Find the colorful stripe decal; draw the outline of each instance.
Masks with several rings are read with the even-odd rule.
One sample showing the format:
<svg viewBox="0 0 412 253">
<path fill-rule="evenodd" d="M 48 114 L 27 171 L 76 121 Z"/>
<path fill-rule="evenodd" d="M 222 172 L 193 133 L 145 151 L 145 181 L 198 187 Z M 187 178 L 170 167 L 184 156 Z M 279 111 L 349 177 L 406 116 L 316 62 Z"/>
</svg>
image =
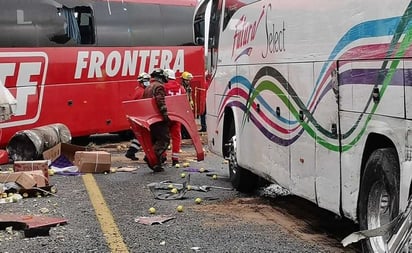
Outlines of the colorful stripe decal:
<svg viewBox="0 0 412 253">
<path fill-rule="evenodd" d="M 357 143 L 365 132 L 368 125 L 380 103 L 373 103 L 372 96 L 368 99 L 362 112 L 352 127 L 339 137 L 347 143 L 340 146 L 337 134 L 320 125 L 313 115 L 324 96 L 334 89 L 330 76 L 337 67 L 335 62 L 352 58 L 348 56 L 367 48 L 379 48 L 380 50 L 374 51 L 372 59 L 392 58 L 392 60 L 383 60 L 380 69 L 351 69 L 341 73 L 339 77 L 339 85 L 372 85 L 376 87 L 380 84 L 380 96 L 383 97 L 389 85 L 398 86 L 405 85 L 405 80 L 408 86 L 412 86 L 412 69 L 397 69 L 401 58 L 412 54 L 411 46 L 412 42 L 412 31 L 411 20 L 412 0 L 403 16 L 365 22 L 350 29 L 341 39 L 332 51 L 327 62 L 323 65 L 310 97 L 306 104 L 299 98 L 293 87 L 279 71 L 269 66 L 262 67 L 256 74 L 251 84 L 247 78 L 240 76 L 234 76 L 229 83 L 238 85 L 234 88 L 226 87 L 224 95 L 219 104 L 218 121 L 222 120 L 225 107 L 237 107 L 243 111 L 242 128 L 247 121 L 251 121 L 269 140 L 280 145 L 287 146 L 295 142 L 299 137 L 305 131 L 319 144 L 330 150 L 337 152 L 342 151 L 347 151 Z M 261 95 L 264 91 L 274 93 L 288 109 L 293 120 L 276 115 L 275 111 Z M 346 52 L 340 52 L 356 40 L 381 36 L 392 36 L 391 44 L 367 45 L 350 49 Z M 256 108 L 258 103 L 263 110 L 257 113 Z M 304 120 L 299 120 L 300 116 L 299 111 L 304 113 Z M 340 63 L 340 68 L 350 61 Z M 357 128 L 357 134 L 352 136 Z"/>
</svg>

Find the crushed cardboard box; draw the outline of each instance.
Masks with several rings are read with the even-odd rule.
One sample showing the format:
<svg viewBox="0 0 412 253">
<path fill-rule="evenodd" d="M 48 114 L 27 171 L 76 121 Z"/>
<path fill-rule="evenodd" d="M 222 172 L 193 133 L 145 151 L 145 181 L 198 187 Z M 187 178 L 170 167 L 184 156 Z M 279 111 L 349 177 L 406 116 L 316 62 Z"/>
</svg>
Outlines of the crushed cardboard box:
<svg viewBox="0 0 412 253">
<path fill-rule="evenodd" d="M 44 176 L 47 180 L 48 182 L 49 178 L 48 169 L 49 169 L 48 162 L 47 160 L 36 160 L 32 161 L 15 161 L 13 165 L 13 168 L 14 172 L 30 171 L 34 171 L 38 170 L 42 171 L 42 172 Z"/>
<path fill-rule="evenodd" d="M 107 152 L 103 151 L 76 151 L 75 155 L 74 164 L 79 167 L 79 172 L 86 173 L 98 173 L 109 172 L 111 167 L 111 154 Z"/>
<path fill-rule="evenodd" d="M 0 183 L 3 183 L 14 182 L 22 187 L 22 188 L 27 189 L 31 189 L 36 186 L 39 187 L 45 187 L 48 183 L 41 170 L 34 170 L 36 171 L 18 172 L 14 172 L 0 173 Z"/>
</svg>

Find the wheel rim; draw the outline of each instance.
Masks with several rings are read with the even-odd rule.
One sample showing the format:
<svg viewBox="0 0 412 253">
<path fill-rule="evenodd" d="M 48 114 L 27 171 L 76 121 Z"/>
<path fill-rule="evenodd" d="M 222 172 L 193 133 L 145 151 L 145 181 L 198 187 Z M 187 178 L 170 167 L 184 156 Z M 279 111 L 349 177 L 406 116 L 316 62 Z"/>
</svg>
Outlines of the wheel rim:
<svg viewBox="0 0 412 253">
<path fill-rule="evenodd" d="M 389 193 L 386 189 L 385 184 L 381 181 L 377 181 L 372 187 L 369 193 L 368 198 L 368 206 L 367 225 L 368 229 L 372 229 L 377 228 L 381 226 L 390 222 L 391 218 L 390 197 Z M 373 252 L 386 252 L 386 242 L 390 239 L 386 236 L 380 236 L 376 237 L 373 237 L 369 239 Z"/>
</svg>

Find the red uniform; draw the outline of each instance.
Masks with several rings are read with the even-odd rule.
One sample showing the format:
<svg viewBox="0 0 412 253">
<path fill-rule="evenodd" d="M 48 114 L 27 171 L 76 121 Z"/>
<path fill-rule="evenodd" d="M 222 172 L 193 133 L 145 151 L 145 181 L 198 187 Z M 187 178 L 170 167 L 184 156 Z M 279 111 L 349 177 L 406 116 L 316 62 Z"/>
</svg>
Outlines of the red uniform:
<svg viewBox="0 0 412 253">
<path fill-rule="evenodd" d="M 135 89 L 135 91 L 133 95 L 133 100 L 141 99 L 143 96 L 145 88 L 141 83 L 140 85 L 138 85 Z"/>
<path fill-rule="evenodd" d="M 169 128 L 172 142 L 172 158 L 173 164 L 179 163 L 178 162 L 180 149 L 181 147 L 181 124 L 180 122 L 172 121 L 172 122 Z M 164 84 L 164 87 L 166 91 L 166 95 L 169 96 L 179 95 L 186 94 L 186 92 L 183 86 L 175 80 L 169 80 L 168 82 Z"/>
</svg>

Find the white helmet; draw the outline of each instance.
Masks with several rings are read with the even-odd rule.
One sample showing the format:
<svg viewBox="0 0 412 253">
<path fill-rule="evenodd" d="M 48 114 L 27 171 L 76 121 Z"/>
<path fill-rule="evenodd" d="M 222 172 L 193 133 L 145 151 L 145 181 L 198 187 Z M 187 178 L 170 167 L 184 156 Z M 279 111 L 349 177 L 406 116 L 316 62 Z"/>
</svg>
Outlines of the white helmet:
<svg viewBox="0 0 412 253">
<path fill-rule="evenodd" d="M 166 74 L 168 79 L 174 80 L 176 79 L 175 74 L 175 72 L 171 69 L 164 69 L 164 73 Z"/>
<path fill-rule="evenodd" d="M 146 87 L 150 85 L 150 75 L 144 72 L 140 74 L 139 75 L 137 80 L 141 83 Z"/>
</svg>

